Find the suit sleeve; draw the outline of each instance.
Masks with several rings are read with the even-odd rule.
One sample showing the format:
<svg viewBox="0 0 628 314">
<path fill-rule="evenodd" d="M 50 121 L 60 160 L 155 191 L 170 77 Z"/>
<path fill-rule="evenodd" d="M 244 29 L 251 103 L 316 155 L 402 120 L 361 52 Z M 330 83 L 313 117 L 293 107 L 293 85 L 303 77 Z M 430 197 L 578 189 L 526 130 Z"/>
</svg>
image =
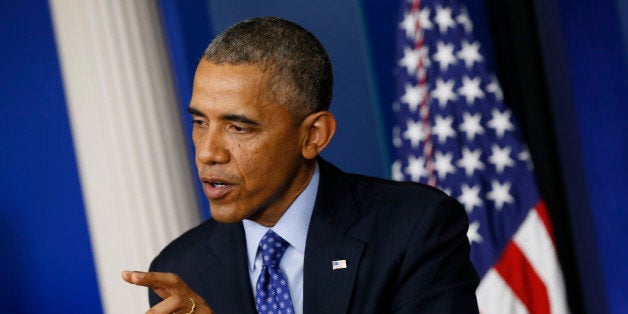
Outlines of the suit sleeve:
<svg viewBox="0 0 628 314">
<path fill-rule="evenodd" d="M 157 295 L 152 289 L 148 288 L 149 305 L 152 307 L 162 301 L 162 298 Z M 157 265 L 159 256 L 153 260 L 150 265 L 149 270 L 151 272 L 159 271 L 159 267 Z"/>
<path fill-rule="evenodd" d="M 469 258 L 470 247 L 466 234 L 469 225 L 467 215 L 460 203 L 449 197 L 443 195 L 436 199 L 420 216 L 408 244 L 406 254 L 402 263 L 396 292 L 393 299 L 393 309 L 395 313 L 479 313 L 475 293 L 479 280 L 476 272 Z"/>
</svg>

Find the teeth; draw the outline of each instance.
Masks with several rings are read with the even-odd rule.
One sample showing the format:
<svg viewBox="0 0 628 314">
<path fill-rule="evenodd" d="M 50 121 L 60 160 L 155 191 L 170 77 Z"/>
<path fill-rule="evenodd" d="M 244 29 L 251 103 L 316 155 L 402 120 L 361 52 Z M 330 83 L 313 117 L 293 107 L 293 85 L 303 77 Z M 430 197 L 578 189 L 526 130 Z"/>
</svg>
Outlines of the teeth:
<svg viewBox="0 0 628 314">
<path fill-rule="evenodd" d="M 226 185 L 225 183 L 217 182 L 211 184 L 214 185 L 212 186 L 219 188 L 217 187 L 222 187 Z"/>
</svg>

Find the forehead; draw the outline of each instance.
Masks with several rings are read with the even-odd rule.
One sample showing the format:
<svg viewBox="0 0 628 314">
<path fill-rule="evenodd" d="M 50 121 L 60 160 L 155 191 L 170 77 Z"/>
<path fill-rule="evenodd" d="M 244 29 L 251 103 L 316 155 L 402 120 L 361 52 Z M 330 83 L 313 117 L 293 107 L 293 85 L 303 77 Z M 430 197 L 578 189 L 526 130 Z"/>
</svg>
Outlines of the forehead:
<svg viewBox="0 0 628 314">
<path fill-rule="evenodd" d="M 223 106 L 234 107 L 246 106 L 249 107 L 255 105 L 262 106 L 266 103 L 264 95 L 266 88 L 266 77 L 264 72 L 256 65 L 248 65 L 218 64 L 203 60 L 199 64 L 195 74 L 192 98 L 190 105 L 192 107 Z"/>
<path fill-rule="evenodd" d="M 217 117 L 225 121 L 225 117 L 240 116 L 253 120 L 262 125 L 268 126 L 273 125 L 281 125 L 287 127 L 299 126 L 299 122 L 295 120 L 288 107 L 278 104 L 270 94 L 270 90 L 268 86 L 268 79 L 271 74 L 256 65 L 237 65 L 225 63 L 217 64 L 203 59 L 199 64 L 195 74 L 192 98 L 189 106 L 192 111 L 207 117 Z"/>
<path fill-rule="evenodd" d="M 225 91 L 226 92 L 237 90 L 239 91 L 247 89 L 260 89 L 264 84 L 266 79 L 263 71 L 256 65 L 237 65 L 225 63 L 221 64 L 216 64 L 202 59 L 197 68 L 194 79 L 194 90 L 205 90 L 209 89 L 215 92 Z"/>
</svg>

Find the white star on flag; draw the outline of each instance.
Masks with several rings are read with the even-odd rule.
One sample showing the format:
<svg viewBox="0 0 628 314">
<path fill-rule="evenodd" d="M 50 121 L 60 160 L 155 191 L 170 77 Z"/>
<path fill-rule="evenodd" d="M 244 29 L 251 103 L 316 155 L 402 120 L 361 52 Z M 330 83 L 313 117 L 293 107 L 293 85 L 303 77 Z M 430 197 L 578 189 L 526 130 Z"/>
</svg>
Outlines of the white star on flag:
<svg viewBox="0 0 628 314">
<path fill-rule="evenodd" d="M 458 58 L 463 59 L 465 64 L 467 68 L 471 68 L 475 62 L 483 62 L 483 58 L 479 52 L 480 45 L 477 41 L 471 44 L 466 41 L 462 41 L 462 49 L 459 51 L 457 53 Z"/>
<path fill-rule="evenodd" d="M 409 174 L 411 177 L 413 181 L 417 181 L 426 176 L 427 172 L 424 166 L 426 160 L 422 157 L 409 156 L 408 161 L 408 165 L 405 170 L 405 172 Z"/>
<path fill-rule="evenodd" d="M 511 148 L 507 146 L 502 148 L 495 144 L 492 144 L 492 155 L 488 158 L 489 162 L 495 166 L 497 172 L 500 173 L 504 172 L 505 167 L 510 166 L 510 167 L 514 166 L 514 159 L 510 158 Z"/>
<path fill-rule="evenodd" d="M 435 55 L 434 53 L 433 59 L 439 62 L 440 68 L 442 71 L 447 70 L 450 65 L 454 65 L 457 63 L 457 59 L 454 55 L 454 44 L 446 44 L 440 41 L 437 45 L 437 51 Z"/>
<path fill-rule="evenodd" d="M 474 242 L 479 243 L 480 243 L 484 240 L 478 231 L 480 227 L 480 223 L 479 221 L 475 221 L 471 223 L 470 222 L 469 228 L 467 232 L 467 237 L 469 241 L 470 244 Z"/>
<path fill-rule="evenodd" d="M 438 175 L 439 179 L 443 179 L 449 174 L 453 174 L 456 172 L 456 168 L 452 165 L 453 153 L 449 152 L 449 153 L 444 154 L 438 151 L 437 151 L 435 156 L 435 160 L 434 167 Z"/>
<path fill-rule="evenodd" d="M 466 133 L 467 140 L 472 141 L 476 135 L 480 135 L 484 134 L 484 129 L 481 125 L 481 115 L 480 113 L 472 115 L 468 112 L 463 112 L 463 123 L 460 124 L 459 127 L 460 130 Z"/>
<path fill-rule="evenodd" d="M 401 102 L 407 104 L 409 108 L 412 112 L 417 112 L 418 107 L 426 93 L 422 88 L 413 86 L 409 84 L 406 84 L 405 89 L 405 94 L 400 98 Z"/>
<path fill-rule="evenodd" d="M 480 186 L 476 185 L 470 188 L 467 184 L 462 184 L 461 189 L 461 194 L 458 199 L 464 206 L 467 213 L 471 213 L 474 207 L 480 207 L 483 203 L 479 196 L 480 190 Z"/>
<path fill-rule="evenodd" d="M 463 12 L 456 17 L 456 20 L 459 24 L 463 26 L 465 33 L 470 34 L 473 30 L 473 25 L 467 14 L 466 9 L 462 9 Z"/>
<path fill-rule="evenodd" d="M 498 109 L 493 109 L 492 114 L 493 118 L 487 123 L 488 127 L 493 128 L 499 138 L 503 137 L 506 131 L 510 131 L 514 130 L 514 125 L 510 121 L 511 113 L 509 110 L 505 110 L 502 114 Z"/>
<path fill-rule="evenodd" d="M 466 97 L 466 101 L 469 105 L 473 105 L 476 98 L 484 98 L 484 92 L 480 89 L 481 77 L 476 77 L 472 79 L 468 77 L 462 77 L 463 86 L 458 89 L 458 93 Z"/>
<path fill-rule="evenodd" d="M 491 93 L 494 94 L 497 101 L 503 101 L 503 93 L 501 88 L 498 82 L 495 78 L 492 78 L 490 82 L 491 83 L 486 86 L 486 90 Z"/>
<path fill-rule="evenodd" d="M 401 169 L 402 165 L 403 164 L 399 161 L 395 161 L 392 165 L 392 176 L 393 180 L 395 180 L 400 181 L 404 179 L 404 175 Z"/>
<path fill-rule="evenodd" d="M 425 8 L 425 9 L 419 11 L 419 20 L 421 28 L 421 29 L 430 30 L 434 27 L 429 17 L 431 12 L 429 8 Z"/>
<path fill-rule="evenodd" d="M 403 133 L 403 137 L 411 142 L 412 147 L 418 147 L 419 143 L 425 138 L 425 135 L 421 121 L 416 122 L 409 118 L 407 121 L 406 131 Z"/>
<path fill-rule="evenodd" d="M 495 207 L 497 210 L 501 210 L 505 203 L 513 203 L 514 199 L 510 194 L 511 182 L 506 182 L 502 184 L 495 180 L 491 181 L 491 191 L 488 192 L 486 197 L 495 203 Z"/>
<path fill-rule="evenodd" d="M 439 29 L 441 33 L 445 33 L 449 27 L 454 27 L 456 24 L 452 17 L 452 12 L 451 8 L 445 7 L 446 8 L 441 7 L 437 7 L 436 9 L 436 13 L 435 20 L 439 27 Z"/>
<path fill-rule="evenodd" d="M 436 135 L 440 143 L 445 143 L 449 137 L 453 137 L 457 134 L 452 127 L 453 120 L 452 116 L 443 117 L 439 115 L 436 118 L 434 126 L 432 128 L 432 134 Z"/>
<path fill-rule="evenodd" d="M 404 51 L 404 57 L 399 61 L 399 65 L 405 67 L 407 72 L 410 74 L 414 74 L 417 70 L 417 67 L 419 63 L 421 52 L 417 49 L 405 48 Z"/>
<path fill-rule="evenodd" d="M 402 146 L 403 144 L 403 143 L 400 136 L 400 127 L 398 126 L 394 126 L 393 129 L 393 139 L 392 137 L 393 146 L 398 148 Z"/>
<path fill-rule="evenodd" d="M 432 98 L 437 99 L 438 103 L 440 107 L 445 107 L 449 101 L 453 101 L 457 100 L 457 96 L 453 90 L 455 83 L 453 80 L 445 81 L 439 77 L 436 81 L 436 88 L 432 91 L 431 96 Z"/>
<path fill-rule="evenodd" d="M 462 158 L 458 160 L 457 165 L 460 167 L 464 168 L 467 177 L 471 177 L 476 170 L 484 170 L 484 164 L 480 161 L 481 151 L 479 148 L 473 151 L 472 151 L 467 147 L 463 147 L 462 152 Z"/>
<path fill-rule="evenodd" d="M 400 24 L 399 23 L 399 28 L 404 30 L 407 38 L 413 40 L 414 40 L 415 31 L 416 25 L 416 14 L 408 12 L 408 13 L 404 14 L 404 18 Z"/>
<path fill-rule="evenodd" d="M 527 166 L 528 170 L 532 171 L 534 168 L 533 163 L 528 150 L 527 147 L 519 153 L 518 156 L 517 156 L 519 160 L 525 162 Z"/>
</svg>

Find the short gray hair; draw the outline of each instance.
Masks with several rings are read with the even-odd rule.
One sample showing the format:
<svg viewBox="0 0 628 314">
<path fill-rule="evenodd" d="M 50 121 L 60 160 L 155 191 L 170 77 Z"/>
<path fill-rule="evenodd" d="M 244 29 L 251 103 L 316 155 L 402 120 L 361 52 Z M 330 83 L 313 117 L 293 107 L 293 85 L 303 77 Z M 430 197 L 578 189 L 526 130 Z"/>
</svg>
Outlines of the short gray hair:
<svg viewBox="0 0 628 314">
<path fill-rule="evenodd" d="M 333 78 L 331 62 L 325 49 L 316 37 L 309 31 L 297 24 L 277 17 L 257 17 L 242 21 L 232 26 L 216 37 L 204 52 L 203 59 L 213 63 L 246 64 L 259 65 L 261 70 L 269 74 L 267 95 L 267 100 L 273 101 L 288 108 L 295 119 L 299 122 L 308 115 L 314 112 L 328 110 L 332 98 Z"/>
</svg>

